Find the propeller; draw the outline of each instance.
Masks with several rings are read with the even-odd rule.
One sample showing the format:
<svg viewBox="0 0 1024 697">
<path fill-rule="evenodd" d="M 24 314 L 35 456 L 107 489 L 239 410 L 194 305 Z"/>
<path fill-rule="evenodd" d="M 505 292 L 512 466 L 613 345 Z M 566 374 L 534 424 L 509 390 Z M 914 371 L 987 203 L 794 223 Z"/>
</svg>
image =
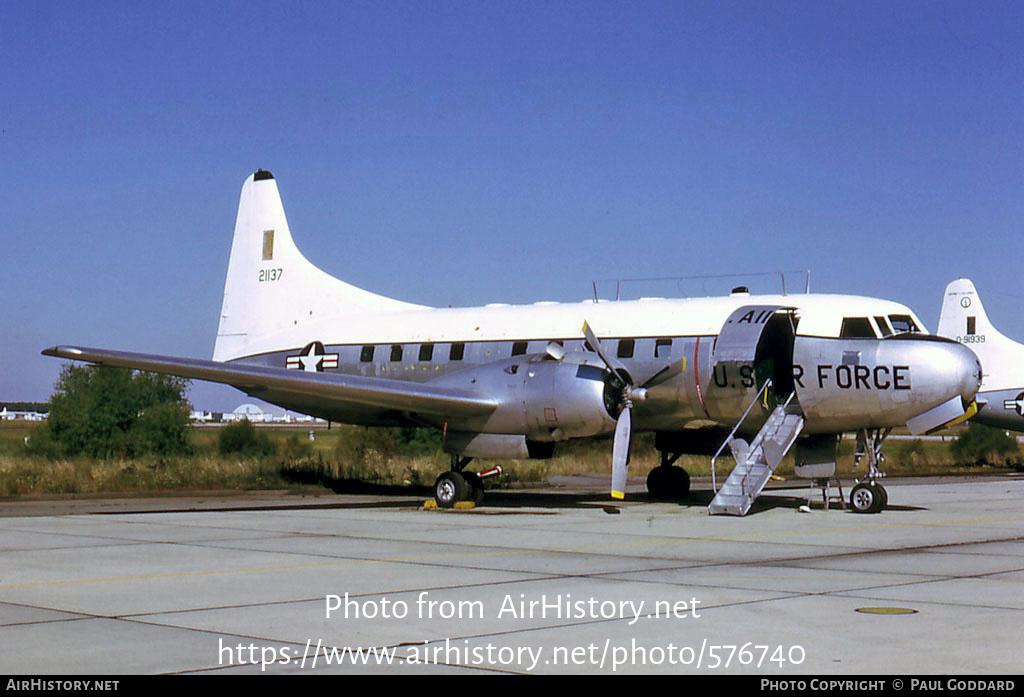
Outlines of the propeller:
<svg viewBox="0 0 1024 697">
<path fill-rule="evenodd" d="M 621 362 L 607 354 L 588 323 L 584 322 L 583 331 L 590 348 L 596 352 L 611 374 L 612 384 L 620 390 L 619 400 L 622 405 L 617 418 L 613 442 L 611 497 L 617 499 L 623 499 L 627 480 L 631 446 L 631 414 L 634 401 L 643 401 L 647 396 L 645 386 L 636 386 L 627 370 Z M 650 379 L 648 383 L 661 376 L 664 369 Z"/>
</svg>

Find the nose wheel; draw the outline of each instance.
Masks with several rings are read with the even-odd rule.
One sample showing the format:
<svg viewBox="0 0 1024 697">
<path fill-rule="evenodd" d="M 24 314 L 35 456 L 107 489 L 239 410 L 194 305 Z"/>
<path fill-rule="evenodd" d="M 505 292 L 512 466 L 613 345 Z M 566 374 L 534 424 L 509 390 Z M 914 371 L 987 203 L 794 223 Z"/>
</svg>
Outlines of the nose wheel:
<svg viewBox="0 0 1024 697">
<path fill-rule="evenodd" d="M 887 494 L 884 487 L 876 483 L 870 482 L 859 482 L 854 487 L 850 495 L 850 501 L 851 507 L 855 512 L 862 513 L 878 513 L 887 505 Z"/>
</svg>

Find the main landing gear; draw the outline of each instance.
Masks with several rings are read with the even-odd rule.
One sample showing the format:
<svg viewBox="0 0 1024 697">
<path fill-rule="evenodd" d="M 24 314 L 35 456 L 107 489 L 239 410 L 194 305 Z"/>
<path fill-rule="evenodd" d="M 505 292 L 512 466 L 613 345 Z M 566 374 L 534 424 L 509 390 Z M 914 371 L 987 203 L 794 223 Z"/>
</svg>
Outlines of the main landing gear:
<svg viewBox="0 0 1024 697">
<path fill-rule="evenodd" d="M 667 451 L 661 451 L 661 464 L 650 471 L 646 481 L 648 493 L 651 498 L 665 500 L 677 500 L 686 498 L 690 489 L 690 479 L 688 473 L 682 468 L 673 464 L 683 453 L 671 453 Z"/>
<path fill-rule="evenodd" d="M 485 491 L 483 485 L 484 479 L 501 474 L 502 468 L 498 466 L 484 472 L 478 473 L 464 470 L 466 466 L 472 461 L 472 457 L 461 457 L 452 453 L 450 470 L 441 474 L 434 483 L 435 501 L 440 508 L 452 508 L 459 502 L 471 501 L 475 505 L 479 505 L 483 502 Z"/>
<path fill-rule="evenodd" d="M 857 442 L 853 465 L 857 466 L 866 454 L 868 458 L 868 472 L 866 480 L 858 480 L 850 493 L 850 504 L 854 511 L 860 513 L 878 513 L 887 506 L 888 499 L 886 490 L 876 480 L 885 477 L 883 469 L 885 459 L 881 449 L 884 441 L 892 429 L 861 429 L 857 435 Z"/>
</svg>

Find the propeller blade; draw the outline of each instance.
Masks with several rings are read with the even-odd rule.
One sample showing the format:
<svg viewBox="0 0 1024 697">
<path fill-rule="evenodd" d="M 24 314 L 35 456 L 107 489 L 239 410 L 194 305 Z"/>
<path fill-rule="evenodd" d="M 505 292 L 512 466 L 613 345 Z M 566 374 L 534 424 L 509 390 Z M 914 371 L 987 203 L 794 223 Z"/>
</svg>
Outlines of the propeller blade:
<svg viewBox="0 0 1024 697">
<path fill-rule="evenodd" d="M 625 372 L 625 367 L 621 362 L 616 359 L 612 359 L 604 350 L 600 342 L 589 325 L 585 320 L 583 327 L 583 332 L 589 345 L 598 355 L 612 374 L 621 377 L 622 373 Z"/>
<path fill-rule="evenodd" d="M 617 499 L 623 500 L 626 486 L 631 445 L 631 405 L 627 404 L 622 410 L 617 421 L 613 442 L 612 465 L 612 474 L 611 497 Z"/>
<path fill-rule="evenodd" d="M 616 424 L 613 444 L 611 497 L 618 500 L 624 499 L 627 480 L 631 446 L 631 414 L 634 400 L 644 400 L 648 396 L 645 389 L 636 387 L 622 363 L 605 353 L 601 344 L 586 320 L 583 326 L 583 332 L 589 345 L 599 356 L 611 374 L 617 377 L 621 382 L 623 403 Z"/>
<path fill-rule="evenodd" d="M 667 381 L 679 375 L 683 372 L 682 361 L 677 361 L 665 366 L 652 375 L 641 383 L 641 388 L 646 388 L 655 386 Z"/>
</svg>

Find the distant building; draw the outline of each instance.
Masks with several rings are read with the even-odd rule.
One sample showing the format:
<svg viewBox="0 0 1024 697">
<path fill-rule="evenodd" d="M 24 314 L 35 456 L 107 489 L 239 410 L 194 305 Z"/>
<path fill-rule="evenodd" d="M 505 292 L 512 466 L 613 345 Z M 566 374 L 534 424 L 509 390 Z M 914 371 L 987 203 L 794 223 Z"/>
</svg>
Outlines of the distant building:
<svg viewBox="0 0 1024 697">
<path fill-rule="evenodd" d="M 42 421 L 47 419 L 48 414 L 32 411 L 10 411 L 5 407 L 0 413 L 0 420 L 7 421 Z"/>
<path fill-rule="evenodd" d="M 276 415 L 264 411 L 257 405 L 250 403 L 241 404 L 232 412 L 212 412 L 200 410 L 193 410 L 190 415 L 190 421 L 197 424 L 216 423 L 229 423 L 247 420 L 251 423 L 278 423 L 283 424 L 306 423 L 326 423 L 325 420 L 304 415 L 287 412 L 281 415 Z"/>
<path fill-rule="evenodd" d="M 273 415 L 265 412 L 255 404 L 246 403 L 237 407 L 233 412 L 224 414 L 223 420 L 235 422 L 244 420 L 248 420 L 251 423 L 269 423 L 273 421 Z"/>
</svg>

